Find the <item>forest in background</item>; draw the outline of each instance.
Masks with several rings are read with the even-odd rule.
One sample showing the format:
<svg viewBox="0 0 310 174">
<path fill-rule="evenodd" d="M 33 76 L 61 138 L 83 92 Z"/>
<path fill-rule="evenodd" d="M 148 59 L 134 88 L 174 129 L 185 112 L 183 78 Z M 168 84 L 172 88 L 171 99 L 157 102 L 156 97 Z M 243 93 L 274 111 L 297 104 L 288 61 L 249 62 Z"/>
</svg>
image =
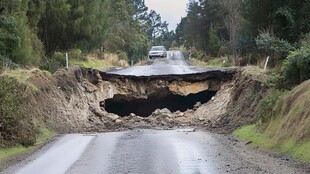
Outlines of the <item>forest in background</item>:
<svg viewBox="0 0 310 174">
<path fill-rule="evenodd" d="M 280 86 L 285 86 L 290 87 L 310 78 L 310 0 L 301 0 L 297 1 L 293 0 L 204 0 L 190 0 L 187 9 L 188 13 L 186 17 L 182 18 L 175 31 L 175 40 L 178 45 L 182 45 L 191 50 L 194 57 L 203 61 L 207 61 L 216 57 L 226 56 L 232 65 L 243 66 L 249 64 L 263 66 L 267 58 L 270 57 L 269 67 L 277 69 L 279 72 L 277 78 Z M 288 84 L 280 83 L 284 81 Z"/>
<path fill-rule="evenodd" d="M 54 64 L 59 64 L 63 58 L 61 52 L 70 51 L 74 54 L 80 54 L 80 52 L 105 52 L 117 54 L 120 58 L 130 62 L 136 62 L 147 55 L 147 51 L 151 45 L 164 45 L 168 46 L 166 42 L 173 32 L 168 31 L 168 23 L 162 20 L 159 14 L 154 11 L 149 11 L 145 5 L 143 0 L 0 0 L 0 62 L 10 67 L 14 67 L 16 64 L 24 66 L 39 66 L 44 69 L 47 69 Z"/>
<path fill-rule="evenodd" d="M 188 12 L 187 16 L 183 18 L 177 27 L 175 37 L 178 45 L 184 44 L 188 47 L 194 47 L 195 49 L 204 51 L 212 56 L 227 55 L 231 55 L 237 58 L 247 58 L 246 62 L 255 63 L 260 56 L 263 57 L 271 56 L 275 65 L 279 61 L 283 61 L 289 52 L 301 47 L 300 40 L 305 39 L 310 31 L 310 0 L 304 0 L 297 1 L 291 0 L 235 0 L 191 0 L 188 5 Z"/>
</svg>

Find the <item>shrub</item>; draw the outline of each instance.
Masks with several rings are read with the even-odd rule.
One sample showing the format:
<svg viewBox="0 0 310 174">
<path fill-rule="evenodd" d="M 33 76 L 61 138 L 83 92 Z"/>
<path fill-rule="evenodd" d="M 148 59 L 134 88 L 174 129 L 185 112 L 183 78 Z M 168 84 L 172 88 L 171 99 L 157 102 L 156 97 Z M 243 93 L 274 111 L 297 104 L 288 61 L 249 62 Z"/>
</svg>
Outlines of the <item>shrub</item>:
<svg viewBox="0 0 310 174">
<path fill-rule="evenodd" d="M 202 61 L 208 61 L 208 57 L 203 51 L 199 50 L 198 50 L 193 47 L 191 50 L 191 57 Z"/>
<path fill-rule="evenodd" d="M 290 43 L 285 40 L 278 38 L 272 35 L 271 33 L 267 32 L 263 32 L 255 39 L 258 50 L 267 55 L 268 56 L 274 56 L 272 57 L 276 60 L 283 60 L 287 55 L 293 48 L 293 47 Z"/>
<path fill-rule="evenodd" d="M 15 18 L 6 16 L 0 15 L 0 54 L 3 55 L 11 56 L 12 55 L 14 50 L 17 48 L 20 41 L 20 36 L 19 38 L 18 33 L 17 24 Z"/>
<path fill-rule="evenodd" d="M 80 49 L 72 49 L 68 51 L 68 52 L 69 59 L 84 60 L 84 61 L 87 59 L 85 58 L 87 57 L 83 56 L 82 52 L 83 53 Z M 64 56 L 63 54 L 62 56 Z"/>
<path fill-rule="evenodd" d="M 259 115 L 261 123 L 265 123 L 271 119 L 273 115 L 273 107 L 274 107 L 276 103 L 279 99 L 282 93 L 279 91 L 273 91 L 272 94 L 265 98 L 260 101 L 260 108 Z"/>
<path fill-rule="evenodd" d="M 59 69 L 65 66 L 65 53 L 59 52 L 55 52 L 51 57 L 47 58 L 42 62 L 41 61 L 40 68 L 40 69 L 49 71 L 49 72 L 53 73 L 57 71 Z"/>
<path fill-rule="evenodd" d="M 125 60 L 128 61 L 128 56 L 126 52 L 122 51 L 118 51 L 116 52 L 117 54 L 119 59 Z"/>
<path fill-rule="evenodd" d="M 41 63 L 40 67 L 38 67 L 42 70 L 45 70 L 50 72 L 53 73 L 57 71 L 59 69 L 63 67 L 64 67 L 61 63 L 53 59 L 49 59 L 51 60 L 46 60 L 45 62 Z"/>
<path fill-rule="evenodd" d="M 22 84 L 18 83 L 15 79 L 2 76 L 0 76 L 0 136 L 0 146 L 4 147 L 10 145 L 17 145 L 19 144 L 27 146 L 35 144 L 36 138 L 34 132 L 34 127 L 30 119 L 26 117 L 25 110 L 25 105 L 28 99 L 27 95 L 23 91 L 26 87 Z"/>
<path fill-rule="evenodd" d="M 308 47 L 304 47 L 300 49 L 295 51 L 294 51 L 289 54 L 282 67 L 283 73 L 285 78 L 287 82 L 291 87 L 295 85 L 297 85 L 306 80 L 310 78 L 310 48 Z"/>
<path fill-rule="evenodd" d="M 289 88 L 282 71 L 277 70 L 274 72 L 272 72 L 271 77 L 271 79 L 269 80 L 267 85 L 272 88 L 275 89 L 283 90 L 283 89 L 285 90 Z"/>
<path fill-rule="evenodd" d="M 15 63 L 10 59 L 6 57 L 0 55 L 0 68 L 6 68 L 15 69 L 19 67 L 19 65 Z"/>
</svg>

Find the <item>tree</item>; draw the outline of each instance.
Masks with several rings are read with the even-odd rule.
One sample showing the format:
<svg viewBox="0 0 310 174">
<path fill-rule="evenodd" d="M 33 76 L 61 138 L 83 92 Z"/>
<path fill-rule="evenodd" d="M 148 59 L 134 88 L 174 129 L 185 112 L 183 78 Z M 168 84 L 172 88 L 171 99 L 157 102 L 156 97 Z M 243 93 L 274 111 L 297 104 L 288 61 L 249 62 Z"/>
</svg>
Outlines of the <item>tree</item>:
<svg viewBox="0 0 310 174">
<path fill-rule="evenodd" d="M 8 29 L 1 25 L 0 38 L 1 54 L 11 54 L 10 58 L 16 62 L 25 65 L 39 65 L 41 56 L 48 56 L 41 64 L 45 64 L 51 60 L 55 52 L 62 52 L 71 49 L 79 49 L 86 52 L 98 49 L 102 51 L 117 53 L 122 53 L 124 59 L 134 60 L 135 61 L 146 55 L 147 51 L 151 43 L 156 44 L 164 44 L 169 45 L 175 34 L 167 30 L 168 23 L 161 21 L 160 15 L 155 12 L 148 13 L 143 0 L 12 0 L 10 1 L 0 0 L 0 14 L 10 21 L 15 21 L 16 29 Z"/>
<path fill-rule="evenodd" d="M 40 37 L 44 44 L 45 51 L 47 55 L 52 55 L 52 53 L 56 50 L 61 48 L 65 50 L 66 49 L 68 49 L 67 42 L 66 42 L 68 38 L 66 31 L 68 24 L 67 22 L 69 18 L 68 16 L 70 11 L 70 4 L 68 4 L 67 0 L 47 0 L 46 3 L 45 11 L 39 23 L 40 27 L 40 31 L 39 33 Z"/>
<path fill-rule="evenodd" d="M 242 18 L 240 12 L 241 5 L 241 1 L 239 0 L 222 0 L 221 3 L 225 8 L 227 12 L 227 13 L 224 19 L 224 24 L 228 32 L 229 38 L 228 42 L 230 53 L 236 56 L 237 56 L 238 52 L 238 44 L 241 32 L 241 24 L 243 19 Z"/>
<path fill-rule="evenodd" d="M 20 39 L 17 28 L 16 20 L 12 17 L 7 17 L 3 15 L 1 15 L 0 18 L 0 55 L 7 56 L 11 57 L 14 51 L 18 46 Z"/>
<path fill-rule="evenodd" d="M 297 85 L 306 80 L 310 78 L 310 48 L 308 47 L 302 47 L 301 49 L 291 52 L 287 58 L 284 62 L 282 69 L 284 73 L 285 78 L 289 85 L 292 86 Z"/>
<path fill-rule="evenodd" d="M 220 41 L 218 37 L 218 34 L 216 29 L 212 24 L 210 28 L 208 35 L 209 33 L 209 37 L 208 52 L 213 56 L 217 56 L 220 48 L 220 44 L 219 46 Z"/>
<path fill-rule="evenodd" d="M 35 0 L 14 0 L 10 1 L 0 0 L 0 13 L 5 16 L 11 21 L 15 21 L 16 26 L 16 30 L 12 29 L 10 32 L 17 38 L 18 36 L 18 43 L 14 49 L 14 51 L 11 50 L 9 57 L 15 62 L 24 65 L 39 65 L 42 54 L 42 44 L 39 40 L 36 34 L 32 29 L 29 24 L 30 18 L 26 15 L 30 8 L 29 3 Z M 12 47 L 10 44 L 5 46 Z M 34 21 L 32 17 L 30 21 Z"/>
<path fill-rule="evenodd" d="M 176 43 L 180 46 L 184 44 L 186 44 L 185 41 L 184 34 L 185 36 L 184 32 L 184 28 L 185 24 L 187 21 L 187 17 L 183 17 L 182 19 L 181 17 L 181 22 L 178 24 L 177 25 L 175 32 L 175 37 Z M 187 46 L 189 45 L 184 45 Z"/>
<path fill-rule="evenodd" d="M 220 2 L 220 0 L 207 0 L 193 1 L 195 0 L 189 2 L 188 9 L 187 8 L 188 13 L 186 17 L 180 22 L 182 22 L 179 28 L 177 28 L 177 37 L 180 38 L 180 34 L 183 34 L 185 36 L 181 36 L 182 40 L 186 42 L 185 43 L 187 47 L 192 46 L 199 50 L 208 51 L 209 46 L 210 42 L 210 37 L 209 39 L 211 26 L 212 24 L 217 30 L 218 35 L 220 39 L 227 40 L 227 31 L 224 25 L 225 8 L 223 6 Z M 182 28 L 182 32 L 179 30 Z"/>
</svg>

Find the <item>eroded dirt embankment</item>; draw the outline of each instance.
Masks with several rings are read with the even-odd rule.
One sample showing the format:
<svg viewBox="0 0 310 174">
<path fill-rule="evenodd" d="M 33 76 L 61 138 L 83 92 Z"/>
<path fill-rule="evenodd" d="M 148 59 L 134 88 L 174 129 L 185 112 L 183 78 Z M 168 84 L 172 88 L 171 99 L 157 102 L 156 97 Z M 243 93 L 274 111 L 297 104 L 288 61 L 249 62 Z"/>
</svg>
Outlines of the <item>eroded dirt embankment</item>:
<svg viewBox="0 0 310 174">
<path fill-rule="evenodd" d="M 264 76 L 260 71 L 254 68 L 247 68 L 224 74 L 220 74 L 211 78 L 207 74 L 201 76 L 172 79 L 171 77 L 150 79 L 120 78 L 102 77 L 97 70 L 88 69 L 77 67 L 73 67 L 68 70 L 60 70 L 50 77 L 39 71 L 34 71 L 30 81 L 38 87 L 38 91 L 34 93 L 31 100 L 29 112 L 35 117 L 43 121 L 50 127 L 60 133 L 73 132 L 102 131 L 137 128 L 169 128 L 181 126 L 196 126 L 202 128 L 210 128 L 224 132 L 229 131 L 236 127 L 256 120 L 257 116 L 258 103 L 267 90 L 267 88 L 263 86 Z M 133 101 L 142 106 L 140 109 L 147 110 L 149 105 L 157 104 L 167 100 L 175 101 L 175 98 L 168 98 L 176 95 L 189 98 L 176 98 L 186 102 L 191 101 L 192 102 L 182 108 L 173 108 L 177 105 L 182 107 L 184 102 L 179 103 L 167 102 L 171 106 L 170 110 L 163 106 L 162 108 L 152 110 L 148 117 L 141 117 L 136 114 L 128 112 L 125 116 L 121 117 L 115 114 L 106 112 L 108 100 L 122 101 L 122 108 Z M 199 100 L 209 98 L 204 103 Z M 112 101 L 112 106 L 116 106 Z M 130 108 L 138 106 L 134 105 Z"/>
</svg>

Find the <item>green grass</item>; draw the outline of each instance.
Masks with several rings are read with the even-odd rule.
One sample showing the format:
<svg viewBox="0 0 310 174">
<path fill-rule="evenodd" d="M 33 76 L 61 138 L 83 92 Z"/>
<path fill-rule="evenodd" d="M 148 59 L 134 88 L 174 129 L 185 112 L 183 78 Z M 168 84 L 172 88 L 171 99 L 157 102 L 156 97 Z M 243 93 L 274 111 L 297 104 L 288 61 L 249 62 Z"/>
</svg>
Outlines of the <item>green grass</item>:
<svg viewBox="0 0 310 174">
<path fill-rule="evenodd" d="M 253 141 L 253 145 L 254 143 L 257 147 L 258 146 L 265 148 L 271 148 L 273 145 L 272 141 L 267 138 L 261 134 L 256 130 L 256 125 L 248 125 L 236 130 L 235 130 L 233 134 L 237 137 L 243 140 L 248 141 Z"/>
<path fill-rule="evenodd" d="M 197 59 L 189 59 L 192 65 L 197 66 L 209 66 L 208 63 Z"/>
<path fill-rule="evenodd" d="M 10 165 L 10 161 L 19 156 L 31 153 L 35 151 L 36 150 L 36 146 L 26 147 L 28 148 L 21 146 L 17 146 L 19 147 L 15 147 L 4 149 L 0 149 L 0 170 L 1 170 L 9 166 Z"/>
<path fill-rule="evenodd" d="M 40 135 L 37 139 L 36 145 L 42 144 L 44 142 L 50 138 L 55 136 L 56 135 L 57 135 L 54 131 L 50 130 L 47 128 L 40 128 Z"/>
<path fill-rule="evenodd" d="M 32 73 L 32 70 L 25 70 L 21 69 L 17 69 L 15 70 L 5 70 L 2 75 L 5 76 L 16 79 L 18 82 L 27 86 L 33 91 L 38 91 L 38 88 L 32 83 L 27 80 L 31 77 Z"/>
<path fill-rule="evenodd" d="M 32 122 L 35 127 L 36 127 L 35 129 L 37 130 L 37 134 L 36 145 L 38 145 L 44 142 L 50 138 L 55 136 L 56 134 L 55 132 L 47 128 L 46 126 L 36 119 L 33 119 Z"/>
<path fill-rule="evenodd" d="M 104 60 L 90 59 L 86 59 L 88 60 L 71 60 L 69 61 L 70 65 L 78 65 L 82 66 L 86 68 L 105 68 L 113 66 L 112 62 L 111 62 Z"/>
<path fill-rule="evenodd" d="M 5 168 L 9 166 L 10 165 L 10 161 L 22 155 L 24 155 L 32 153 L 39 148 L 41 144 L 42 144 L 47 140 L 55 136 L 56 134 L 56 133 L 43 126 L 40 126 L 38 129 L 39 133 L 40 132 L 37 138 L 36 144 L 33 146 L 28 147 L 20 146 L 9 148 L 1 149 L 0 147 L 0 170 Z M 32 122 L 36 125 L 40 123 L 35 120 Z"/>
<path fill-rule="evenodd" d="M 289 139 L 278 141 L 268 136 L 264 133 L 260 133 L 257 129 L 256 125 L 249 125 L 240 128 L 234 131 L 233 135 L 245 141 L 253 141 L 252 146 L 258 146 L 258 147 L 267 149 L 275 152 L 280 153 L 288 154 L 298 159 L 306 162 L 310 162 L 310 141 L 306 140 L 297 144 L 294 137 L 290 137 Z"/>
<path fill-rule="evenodd" d="M 231 63 L 229 62 L 227 57 L 220 57 L 216 58 L 212 58 L 207 61 L 207 62 L 197 59 L 190 59 L 192 65 L 197 66 L 206 66 L 219 68 L 220 67 L 227 67 L 231 66 Z"/>
<path fill-rule="evenodd" d="M 35 148 L 35 146 L 27 147 L 22 146 L 18 146 L 16 147 L 8 148 L 4 149 L 0 149 L 0 161 L 4 160 L 8 158 L 10 158 L 17 155 L 24 154 L 28 152 L 30 152 L 34 150 Z"/>
<path fill-rule="evenodd" d="M 218 67 L 222 67 L 223 62 L 219 59 L 217 58 L 213 58 L 209 60 L 208 63 L 209 66 Z"/>
</svg>

